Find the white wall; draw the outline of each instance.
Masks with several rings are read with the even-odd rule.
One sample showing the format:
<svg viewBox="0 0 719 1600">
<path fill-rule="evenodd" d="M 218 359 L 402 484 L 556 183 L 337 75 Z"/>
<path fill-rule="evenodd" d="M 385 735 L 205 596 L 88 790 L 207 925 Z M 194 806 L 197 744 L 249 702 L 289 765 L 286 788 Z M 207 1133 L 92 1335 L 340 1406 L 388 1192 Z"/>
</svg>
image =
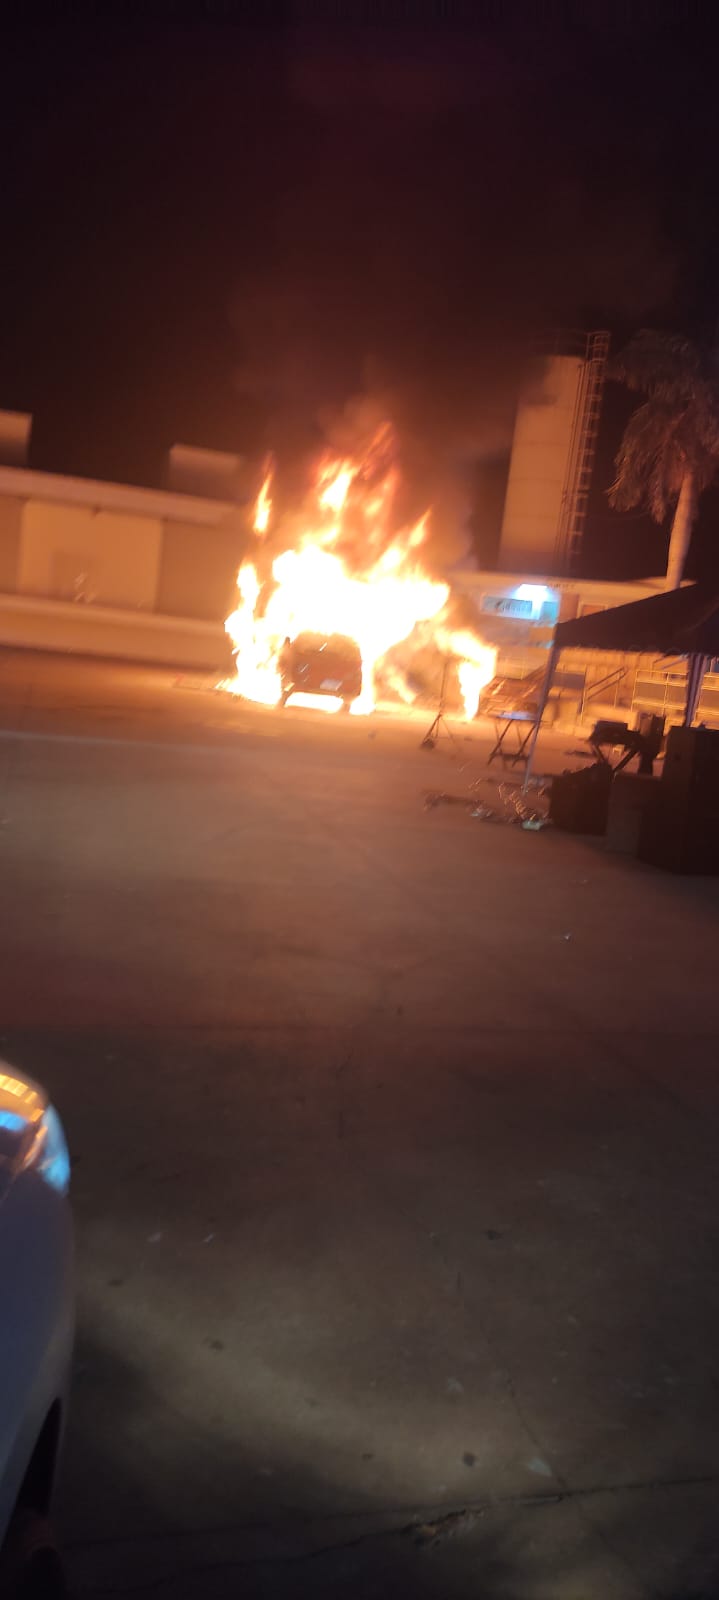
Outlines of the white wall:
<svg viewBox="0 0 719 1600">
<path fill-rule="evenodd" d="M 18 577 L 18 592 L 64 600 L 82 599 L 116 607 L 151 609 L 155 602 L 162 540 L 161 519 L 112 511 L 94 511 L 91 507 L 30 499 L 24 507 Z"/>
<path fill-rule="evenodd" d="M 514 571 L 551 572 L 555 564 L 563 496 L 568 479 L 573 435 L 579 402 L 584 363 L 576 357 L 556 357 L 547 361 L 534 384 L 522 394 L 516 418 L 502 528 L 498 565 Z"/>
<path fill-rule="evenodd" d="M 171 619 L 137 610 L 130 612 L 28 596 L 0 594 L 0 645 L 201 668 L 215 671 L 218 678 L 232 675 L 233 667 L 230 645 L 221 623 L 211 624 L 185 619 Z"/>
</svg>

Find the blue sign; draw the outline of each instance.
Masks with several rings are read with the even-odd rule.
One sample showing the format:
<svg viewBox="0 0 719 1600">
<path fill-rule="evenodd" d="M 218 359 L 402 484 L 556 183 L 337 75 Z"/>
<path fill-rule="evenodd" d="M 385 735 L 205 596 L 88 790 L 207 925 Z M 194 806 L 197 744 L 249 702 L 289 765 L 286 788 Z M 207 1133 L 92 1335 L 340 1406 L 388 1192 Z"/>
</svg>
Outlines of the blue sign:
<svg viewBox="0 0 719 1600">
<path fill-rule="evenodd" d="M 481 612 L 518 619 L 532 620 L 533 610 L 532 599 L 494 595 L 482 595 L 480 603 Z"/>
</svg>

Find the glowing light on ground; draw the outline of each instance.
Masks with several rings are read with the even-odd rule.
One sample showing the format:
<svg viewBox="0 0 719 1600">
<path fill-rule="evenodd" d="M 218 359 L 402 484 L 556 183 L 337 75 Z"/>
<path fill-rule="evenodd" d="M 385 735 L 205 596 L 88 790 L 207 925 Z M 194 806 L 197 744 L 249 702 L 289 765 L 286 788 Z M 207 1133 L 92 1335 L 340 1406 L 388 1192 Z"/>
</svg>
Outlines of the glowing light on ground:
<svg viewBox="0 0 719 1600">
<path fill-rule="evenodd" d="M 300 692 L 294 692 L 288 702 L 288 707 L 294 708 L 298 707 L 333 714 L 342 710 L 343 702 L 341 698 L 328 695 L 314 694 L 307 694 Z"/>
</svg>

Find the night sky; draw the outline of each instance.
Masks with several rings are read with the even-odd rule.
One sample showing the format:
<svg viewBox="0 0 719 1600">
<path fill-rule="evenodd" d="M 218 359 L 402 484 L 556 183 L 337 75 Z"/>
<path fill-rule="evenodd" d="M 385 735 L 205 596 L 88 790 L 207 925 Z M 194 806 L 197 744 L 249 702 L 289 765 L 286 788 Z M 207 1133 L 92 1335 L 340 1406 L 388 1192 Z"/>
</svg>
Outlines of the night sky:
<svg viewBox="0 0 719 1600">
<path fill-rule="evenodd" d="M 480 553 L 491 557 L 520 361 L 532 335 L 551 326 L 610 327 L 618 343 L 640 325 L 663 325 L 713 337 L 719 322 L 719 244 L 716 167 L 719 127 L 711 33 L 684 7 L 576 5 L 568 22 L 547 6 L 443 7 L 402 10 L 357 8 L 288 7 L 264 25 L 230 6 L 146 8 L 144 22 L 97 23 L 57 7 L 57 24 L 16 27 L 3 38 L 0 105 L 4 143 L 0 406 L 34 412 L 33 463 L 51 469 L 146 483 L 160 482 L 163 453 L 175 439 L 254 454 L 276 448 L 287 486 L 300 479 L 309 452 L 342 435 L 368 407 L 391 412 L 399 430 L 412 497 L 450 505 L 456 483 L 476 502 L 473 524 Z M 593 570 L 624 574 L 662 566 L 661 538 L 642 518 L 618 519 L 603 500 L 625 400 L 617 392 L 606 406 L 598 479 L 584 559 Z M 695 545 L 694 567 L 719 569 L 716 508 L 708 497 Z"/>
</svg>

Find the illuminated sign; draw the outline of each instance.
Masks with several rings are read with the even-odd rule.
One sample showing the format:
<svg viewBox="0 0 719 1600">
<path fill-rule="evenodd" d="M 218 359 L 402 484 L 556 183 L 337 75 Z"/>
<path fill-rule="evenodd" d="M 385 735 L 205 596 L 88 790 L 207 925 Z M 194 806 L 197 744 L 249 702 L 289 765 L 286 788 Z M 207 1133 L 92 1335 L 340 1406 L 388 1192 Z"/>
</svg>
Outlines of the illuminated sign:
<svg viewBox="0 0 719 1600">
<path fill-rule="evenodd" d="M 531 598 L 522 598 L 515 596 L 483 595 L 480 604 L 481 612 L 518 619 L 531 620 L 533 613 L 533 606 Z"/>
</svg>

